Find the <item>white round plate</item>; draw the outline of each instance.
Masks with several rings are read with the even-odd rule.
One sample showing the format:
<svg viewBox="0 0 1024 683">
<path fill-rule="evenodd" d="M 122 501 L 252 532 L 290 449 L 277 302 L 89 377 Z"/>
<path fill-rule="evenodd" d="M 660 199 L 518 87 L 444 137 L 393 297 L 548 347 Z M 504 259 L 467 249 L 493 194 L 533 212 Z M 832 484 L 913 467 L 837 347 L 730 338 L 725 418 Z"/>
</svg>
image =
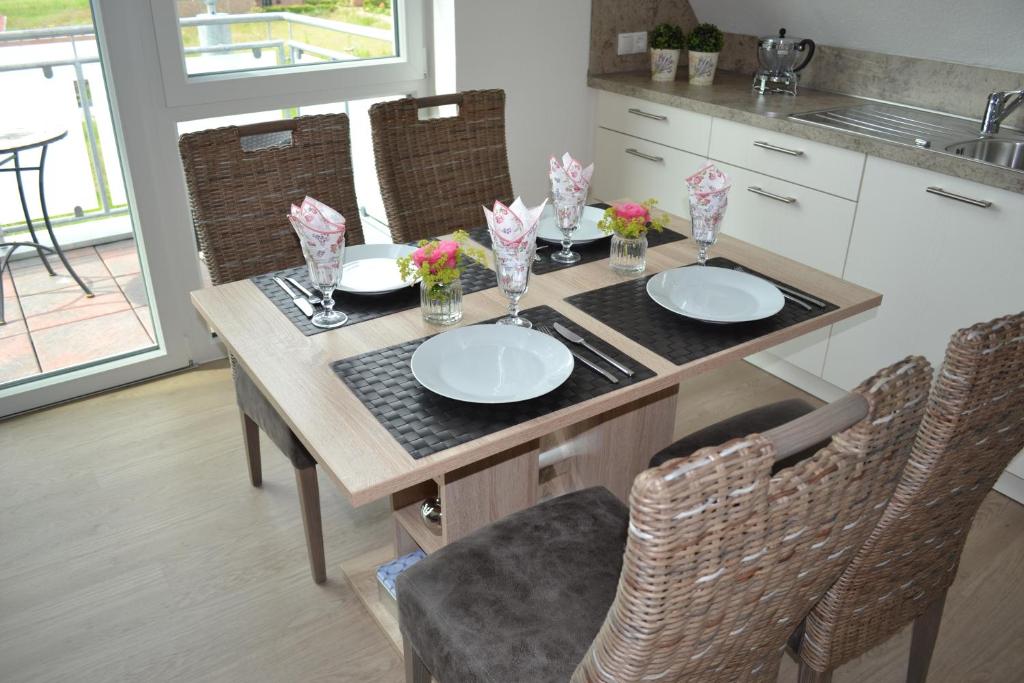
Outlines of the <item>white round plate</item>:
<svg viewBox="0 0 1024 683">
<path fill-rule="evenodd" d="M 574 359 L 565 345 L 549 336 L 533 330 L 503 325 L 475 325 L 456 329 L 436 335 L 420 345 L 413 354 L 410 364 L 415 379 L 428 390 L 449 398 L 472 403 L 493 404 L 523 401 L 548 393 L 562 384 L 572 374 Z"/>
<path fill-rule="evenodd" d="M 694 265 L 674 269 L 657 274 L 648 281 L 646 288 L 649 296 L 657 303 L 668 310 L 687 317 L 714 323 L 735 323 L 759 320 L 772 316 L 784 307 L 783 294 L 770 282 L 750 274 L 724 268 Z"/>
<path fill-rule="evenodd" d="M 610 233 L 604 233 L 597 226 L 597 222 L 603 217 L 604 209 L 588 206 L 583 211 L 579 226 L 572 236 L 573 244 L 586 244 L 610 237 Z M 545 208 L 539 221 L 537 235 L 538 239 L 548 242 L 561 244 L 562 235 L 556 224 L 554 214 L 554 207 L 549 203 Z"/>
<path fill-rule="evenodd" d="M 407 245 L 385 244 L 366 244 L 345 247 L 342 279 L 338 289 L 347 293 L 367 295 L 376 295 L 388 293 L 407 287 L 411 284 L 401 279 L 395 259 L 414 253 L 415 248 Z"/>
</svg>

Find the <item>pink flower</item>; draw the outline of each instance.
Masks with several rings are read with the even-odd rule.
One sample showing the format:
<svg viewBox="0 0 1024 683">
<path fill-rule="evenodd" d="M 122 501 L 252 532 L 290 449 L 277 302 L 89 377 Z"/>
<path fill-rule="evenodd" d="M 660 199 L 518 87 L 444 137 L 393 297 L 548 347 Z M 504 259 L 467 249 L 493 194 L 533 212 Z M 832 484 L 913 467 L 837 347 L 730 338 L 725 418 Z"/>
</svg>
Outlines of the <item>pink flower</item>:
<svg viewBox="0 0 1024 683">
<path fill-rule="evenodd" d="M 625 203 L 613 205 L 616 216 L 628 222 L 634 220 L 640 219 L 644 224 L 650 221 L 650 215 L 648 209 L 642 205 L 637 203 Z"/>
<path fill-rule="evenodd" d="M 415 250 L 410 258 L 417 267 L 422 267 L 424 263 L 429 264 L 430 272 L 435 274 L 442 269 L 455 268 L 457 264 L 457 258 L 460 247 L 459 243 L 451 240 L 445 240 L 434 244 L 421 247 Z"/>
<path fill-rule="evenodd" d="M 450 268 L 455 268 L 457 264 L 457 258 L 460 246 L 457 242 L 450 240 L 446 240 L 440 242 L 436 248 L 434 253 L 438 255 L 438 259 L 435 262 L 443 261 L 443 267 Z"/>
</svg>

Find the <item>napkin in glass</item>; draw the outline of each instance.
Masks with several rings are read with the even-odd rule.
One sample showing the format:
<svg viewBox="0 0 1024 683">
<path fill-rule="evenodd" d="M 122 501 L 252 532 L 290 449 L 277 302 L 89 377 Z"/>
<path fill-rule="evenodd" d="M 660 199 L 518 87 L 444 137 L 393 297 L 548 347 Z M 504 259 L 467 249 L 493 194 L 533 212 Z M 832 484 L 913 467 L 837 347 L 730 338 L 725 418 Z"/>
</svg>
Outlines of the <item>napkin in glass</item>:
<svg viewBox="0 0 1024 683">
<path fill-rule="evenodd" d="M 289 220 L 300 240 L 307 258 L 319 264 L 338 261 L 338 251 L 344 249 L 345 220 L 341 213 L 317 200 L 307 196 L 299 207 L 291 204 Z"/>
<path fill-rule="evenodd" d="M 729 191 L 731 187 L 730 180 L 725 173 L 709 162 L 692 175 L 686 178 L 693 236 L 698 242 L 714 243 L 718 235 L 727 205 Z"/>
<path fill-rule="evenodd" d="M 593 163 L 584 168 L 581 163 L 566 152 L 560 160 L 553 156 L 549 159 L 549 177 L 552 189 L 559 192 L 586 195 L 589 187 L 594 168 Z"/>
<path fill-rule="evenodd" d="M 483 206 L 494 251 L 531 249 L 534 247 L 539 219 L 547 202 L 547 198 L 538 206 L 529 209 L 518 196 L 511 205 L 505 206 L 501 201 L 495 201 L 492 211 Z"/>
</svg>

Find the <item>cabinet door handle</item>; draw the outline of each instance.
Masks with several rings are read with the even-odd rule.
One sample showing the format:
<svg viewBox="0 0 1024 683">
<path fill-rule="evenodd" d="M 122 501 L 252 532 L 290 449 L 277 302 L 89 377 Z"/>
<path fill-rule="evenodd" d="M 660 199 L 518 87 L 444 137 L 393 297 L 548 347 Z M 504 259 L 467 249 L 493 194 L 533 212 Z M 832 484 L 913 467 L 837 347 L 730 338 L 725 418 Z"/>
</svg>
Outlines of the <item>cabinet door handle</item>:
<svg viewBox="0 0 1024 683">
<path fill-rule="evenodd" d="M 950 192 L 938 187 L 931 186 L 926 188 L 926 192 L 981 208 L 988 208 L 992 206 L 992 202 L 984 200 L 980 200 Z"/>
<path fill-rule="evenodd" d="M 777 146 L 764 141 L 756 141 L 752 144 L 757 147 L 772 151 L 779 152 L 787 155 L 800 157 L 804 155 L 803 150 L 796 150 Z"/>
<path fill-rule="evenodd" d="M 660 156 L 649 155 L 639 151 L 633 148 L 626 148 L 625 152 L 634 156 L 654 162 L 663 162 L 664 158 Z"/>
<path fill-rule="evenodd" d="M 654 114 L 635 108 L 629 108 L 627 111 L 632 114 L 646 118 L 659 121 L 666 121 L 668 116 L 662 115 Z"/>
<path fill-rule="evenodd" d="M 750 186 L 746 189 L 752 193 L 778 201 L 788 204 L 793 204 L 798 202 L 797 198 L 793 197 L 789 197 L 773 193 L 756 186 Z"/>
</svg>

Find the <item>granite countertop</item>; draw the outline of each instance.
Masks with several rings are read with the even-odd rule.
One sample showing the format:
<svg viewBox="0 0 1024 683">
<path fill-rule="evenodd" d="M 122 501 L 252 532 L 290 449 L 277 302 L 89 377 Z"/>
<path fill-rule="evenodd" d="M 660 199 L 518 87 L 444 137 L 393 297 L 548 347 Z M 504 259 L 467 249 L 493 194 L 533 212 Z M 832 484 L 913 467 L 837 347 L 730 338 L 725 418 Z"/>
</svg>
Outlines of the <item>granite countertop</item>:
<svg viewBox="0 0 1024 683">
<path fill-rule="evenodd" d="M 750 75 L 719 71 L 712 86 L 691 86 L 685 81 L 658 83 L 651 81 L 648 72 L 639 72 L 590 76 L 587 83 L 590 87 L 754 126 L 847 149 L 1024 194 L 1024 173 L 928 149 L 923 149 L 836 130 L 827 129 L 788 119 L 788 115 L 834 108 L 862 105 L 870 100 L 801 88 L 797 97 L 778 95 L 763 96 L 752 92 Z"/>
</svg>

